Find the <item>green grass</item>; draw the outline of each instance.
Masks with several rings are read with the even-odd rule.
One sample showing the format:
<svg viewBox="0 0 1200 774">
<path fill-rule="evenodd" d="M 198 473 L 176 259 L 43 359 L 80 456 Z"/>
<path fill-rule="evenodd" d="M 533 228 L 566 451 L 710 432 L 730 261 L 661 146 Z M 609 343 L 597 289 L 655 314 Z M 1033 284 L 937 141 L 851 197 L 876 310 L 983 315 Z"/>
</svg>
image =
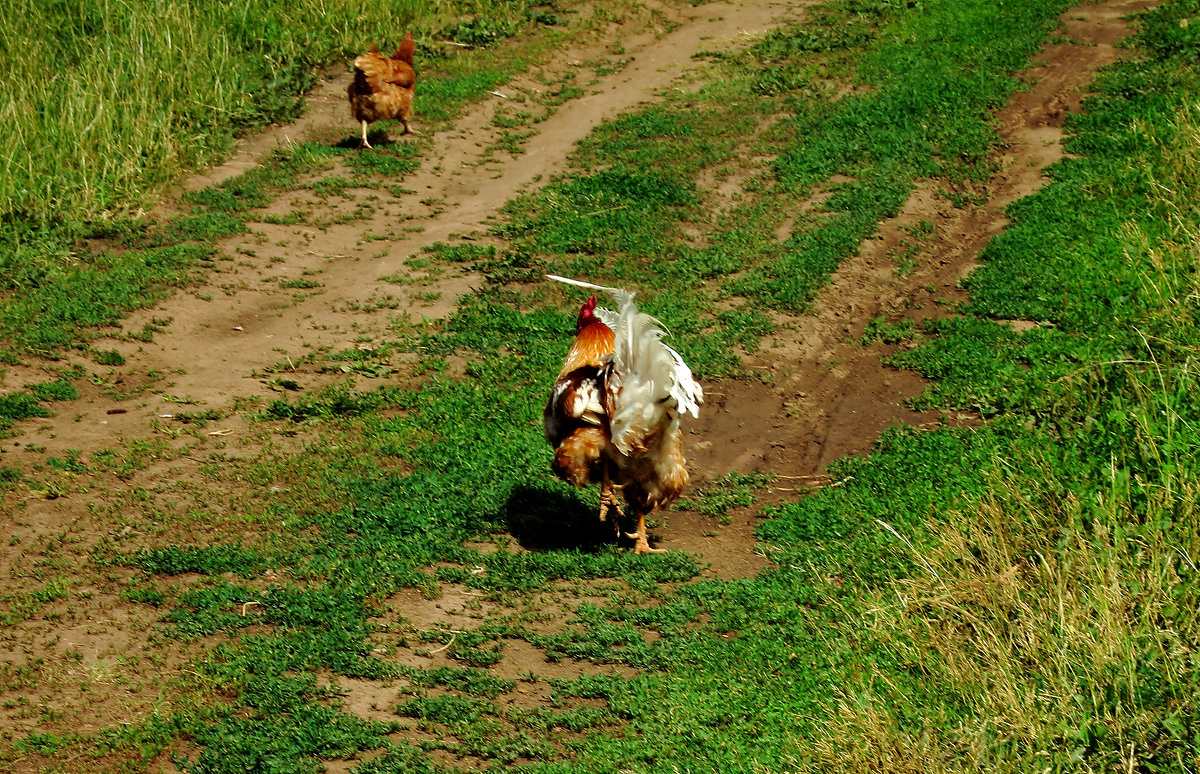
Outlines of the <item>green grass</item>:
<svg viewBox="0 0 1200 774">
<path fill-rule="evenodd" d="M 894 360 L 935 380 L 921 405 L 980 411 L 989 421 L 979 429 L 891 430 L 867 457 L 842 460 L 829 471 L 837 484 L 794 500 L 762 505 L 763 476 L 733 476 L 690 493 L 686 505 L 719 520 L 734 508 L 757 508 L 770 570 L 736 582 L 697 578 L 703 569 L 686 553 L 639 557 L 617 550 L 594 523 L 595 492 L 577 492 L 550 478 L 539 410 L 571 329 L 575 299 L 533 282 L 545 269 L 633 286 L 698 372 L 708 379 L 739 373 L 739 355 L 772 330 L 766 310 L 804 310 L 835 267 L 928 175 L 951 192 L 988 175 L 995 135 L 989 115 L 1017 86 L 1012 76 L 1050 33 L 1058 4 L 963 2 L 890 3 L 846 0 L 817 11 L 807 24 L 771 34 L 749 49 L 709 55 L 710 84 L 605 124 L 577 150 L 575 172 L 511 203 L 493 246 L 436 244 L 421 259 L 473 267 L 491 280 L 442 324 L 396 324 L 369 363 L 413 369 L 414 384 L 291 393 L 246 412 L 259 431 L 296 439 L 299 453 L 213 451 L 200 463 L 207 482 L 189 519 L 165 515 L 189 494 L 171 487 L 113 502 L 121 517 L 151 532 L 125 547 L 116 536 L 95 547 L 94 565 L 123 579 L 125 601 L 156 611 L 158 635 L 195 653 L 176 701 L 131 728 L 94 735 L 21 737 L 5 755 L 69 756 L 118 749 L 140 770 L 173 742 L 190 746 L 180 765 L 193 772 L 304 772 L 372 750 L 354 772 L 446 771 L 440 757 L 527 772 L 656 771 L 1179 771 L 1197 768 L 1200 520 L 1196 519 L 1196 258 L 1200 89 L 1189 32 L 1200 11 L 1194 0 L 1170 2 L 1148 16 L 1135 58 L 1104 73 L 1049 188 L 1011 207 L 1012 226 L 989 245 L 963 315 L 916 329 L 878 319 L 867 337 L 920 344 Z M 302 146 L 264 168 L 192 199 L 196 241 L 309 179 L 339 151 Z M 554 661 L 591 665 L 581 678 L 549 680 L 549 702 L 532 711 L 512 701 L 524 684 L 488 672 L 518 640 Z M 392 609 L 393 595 L 414 588 L 430 599 L 452 587 L 478 601 L 477 626 L 418 631 Z M 346 712 L 338 676 L 396 687 L 387 722 Z M 74 593 L 56 573 L 7 601 L 14 616 L 31 617 Z M 823 211 L 796 218 L 783 240 L 774 235 L 790 205 L 814 190 L 833 190 Z M 67 382 L 54 382 L 12 402 L 13 415 L 70 397 Z M 111 452 L 49 464 L 63 477 L 125 464 Z M 440 649 L 455 666 L 424 670 L 389 657 L 402 649 Z M 354 172 L 379 187 L 407 169 L 405 158 Z M 725 203 L 703 181 L 743 175 L 743 199 Z M 239 485 L 251 491 L 220 512 L 215 494 Z M 171 452 L 130 447 L 129 465 Z M 740 161 L 750 149 L 775 161 L 749 170 Z M 495 29 L 475 24 L 461 34 L 487 43 Z M 395 732 L 409 725 L 427 733 L 411 744 Z M 1026 332 L 1003 322 L 1015 318 L 1045 323 Z"/>
</svg>

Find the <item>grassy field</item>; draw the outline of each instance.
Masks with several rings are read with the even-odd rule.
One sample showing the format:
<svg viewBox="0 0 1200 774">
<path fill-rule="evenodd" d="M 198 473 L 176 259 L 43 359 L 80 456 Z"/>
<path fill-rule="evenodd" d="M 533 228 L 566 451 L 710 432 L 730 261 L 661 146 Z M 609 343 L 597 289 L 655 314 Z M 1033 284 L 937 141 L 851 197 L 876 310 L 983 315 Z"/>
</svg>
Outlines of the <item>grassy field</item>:
<svg viewBox="0 0 1200 774">
<path fill-rule="evenodd" d="M 369 351 L 330 352 L 312 366 L 410 364 L 413 379 L 303 393 L 246 409 L 268 444 L 256 455 L 211 454 L 196 492 L 168 487 L 112 494 L 99 518 L 137 528 L 92 546 L 87 571 L 115 579 L 126 602 L 156 610 L 155 648 L 127 674 L 151 672 L 168 652 L 186 656 L 154 689 L 161 698 L 140 722 L 91 733 L 5 734 L 0 759 L 66 770 L 146 771 L 168 759 L 195 773 L 312 772 L 343 758 L 360 774 L 454 771 L 454 765 L 532 772 L 1194 771 L 1200 767 L 1200 609 L 1196 378 L 1200 170 L 1200 2 L 1171 0 L 1143 17 L 1130 58 L 1101 74 L 1046 188 L 1010 208 L 1011 225 L 986 248 L 962 309 L 914 334 L 921 344 L 893 360 L 934 380 L 922 405 L 982 414 L 978 429 L 891 430 L 868 457 L 844 459 L 831 472 L 842 483 L 780 502 L 765 495 L 765 479 L 735 477 L 690 495 L 717 517 L 734 502 L 758 507 L 769 570 L 735 582 L 704 579 L 690 555 L 633 556 L 608 546 L 513 550 L 514 513 L 544 518 L 594 501 L 550 479 L 539 425 L 546 375 L 557 371 L 569 306 L 536 280 L 546 271 L 635 286 L 705 380 L 747 378 L 739 353 L 756 348 L 780 314 L 805 313 L 833 270 L 902 205 L 917 181 L 933 179 L 951 202 L 991 175 L 998 140 L 991 113 L 1021 86 L 1013 76 L 1052 34 L 1067 2 L 917 2 L 837 0 L 739 50 L 708 52 L 703 83 L 603 125 L 574 152 L 572 173 L 511 201 L 493 235 L 500 248 L 442 244 L 427 252 L 431 264 L 470 264 L 489 280 L 440 325 L 397 324 Z M 287 115 L 310 70 L 285 73 L 270 106 L 227 107 L 228 123 L 165 124 L 132 158 L 171 156 L 173 164 L 134 175 L 116 158 L 103 184 L 83 181 L 88 160 L 49 157 L 19 174 L 63 188 L 3 192 L 11 260 L 0 322 L 10 359 L 87 345 L 87 330 L 207 266 L 214 239 L 243 227 L 249 212 L 311 177 L 338 148 L 304 145 L 256 171 L 195 196 L 187 222 L 148 224 L 123 219 L 187 167 L 221 151 L 237 127 Z M 128 474 L 160 451 L 130 444 L 106 453 L 0 472 L 4 491 Z M 301 24 L 330 31 L 326 44 L 294 43 L 298 61 L 320 64 L 387 19 L 383 3 L 352 25 L 263 10 L 247 40 L 285 40 Z M 388 601 L 412 588 L 431 598 L 452 587 L 477 599 L 474 627 L 415 631 L 393 618 Z M 488 669 L 519 643 L 596 668 L 578 678 L 500 677 Z M 714 218 L 702 177 L 738 174 L 745 157 L 772 158 L 728 215 Z M 35 592 L 6 600 L 8 627 L 82 591 L 60 567 Z M 72 373 L 2 401 L 10 423 L 73 399 Z M 27 322 L 78 291 L 110 282 L 124 290 L 87 318 L 73 305 L 35 334 Z M 387 719 L 348 712 L 344 684 L 352 679 L 395 688 Z M 100 262 L 72 263 L 68 246 L 105 223 L 128 244 Z M 817 189 L 834 191 L 821 212 L 794 219 L 788 239 L 773 236 L 785 217 Z M 387 189 L 411 169 L 394 158 L 356 182 Z M 445 651 L 454 666 L 422 670 L 398 657 L 419 649 Z M 46 669 L 2 671 L 8 694 L 49 679 Z M 507 700 L 538 685 L 550 695 L 550 708 L 523 709 Z M 173 149 L 176 134 L 209 137 L 185 160 Z M 473 71 L 445 91 L 468 95 L 488 82 Z M 1 30 L 46 18 L 33 4 Z M 60 222 L 45 203 L 79 198 Z M 180 99 L 182 115 L 217 98 Z M 685 238 L 685 226 L 704 229 L 703 246 Z M 246 81 L 224 84 L 235 106 Z M 243 44 L 231 58 L 263 63 Z M 320 15 L 317 3 L 287 13 Z"/>
<path fill-rule="evenodd" d="M 488 71 L 486 48 L 530 27 L 554 26 L 560 19 L 528 2 L 382 0 L 356 4 L 249 2 L 232 9 L 219 4 L 116 2 L 47 3 L 21 0 L 0 8 L 0 49 L 10 66 L 0 90 L 0 295 L 7 301 L 2 335 L 9 340 L 36 314 L 75 328 L 101 325 L 154 298 L 154 291 L 188 282 L 187 269 L 204 258 L 204 250 L 167 250 L 169 254 L 118 259 L 86 250 L 84 240 L 95 238 L 135 239 L 150 227 L 144 211 L 185 174 L 228 154 L 238 136 L 273 122 L 287 122 L 299 116 L 303 96 L 325 67 L 342 66 L 371 41 L 392 45 L 409 29 L 438 44 L 422 52 L 424 64 L 437 67 L 440 78 L 428 85 L 439 109 L 427 117 L 441 120 L 523 66 L 519 58 L 507 58 L 499 70 Z M 44 355 L 62 347 L 79 346 L 76 329 L 48 341 L 20 342 L 3 356 L 13 362 L 23 350 Z M 60 298 L 79 285 L 105 285 L 104 300 L 90 308 L 64 307 Z M 217 237 L 217 233 L 175 234 L 173 241 Z M 50 286 L 50 297 L 30 299 Z M 142 280 L 114 276 L 126 271 Z"/>
</svg>

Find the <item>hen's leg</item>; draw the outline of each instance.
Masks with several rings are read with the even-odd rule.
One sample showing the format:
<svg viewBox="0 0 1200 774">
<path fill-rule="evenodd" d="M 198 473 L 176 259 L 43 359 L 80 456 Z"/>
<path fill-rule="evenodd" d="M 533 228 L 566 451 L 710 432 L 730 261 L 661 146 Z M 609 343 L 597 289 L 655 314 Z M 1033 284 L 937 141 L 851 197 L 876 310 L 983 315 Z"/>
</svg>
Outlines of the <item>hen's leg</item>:
<svg viewBox="0 0 1200 774">
<path fill-rule="evenodd" d="M 638 524 L 637 531 L 633 533 L 626 533 L 626 536 L 635 540 L 634 554 L 659 553 L 666 553 L 665 549 L 652 548 L 649 546 L 645 524 L 645 513 L 638 512 Z"/>
<path fill-rule="evenodd" d="M 368 142 L 367 135 L 368 122 L 364 120 L 361 122 L 362 126 L 362 136 L 359 148 L 366 148 L 370 149 L 374 147 Z"/>
</svg>

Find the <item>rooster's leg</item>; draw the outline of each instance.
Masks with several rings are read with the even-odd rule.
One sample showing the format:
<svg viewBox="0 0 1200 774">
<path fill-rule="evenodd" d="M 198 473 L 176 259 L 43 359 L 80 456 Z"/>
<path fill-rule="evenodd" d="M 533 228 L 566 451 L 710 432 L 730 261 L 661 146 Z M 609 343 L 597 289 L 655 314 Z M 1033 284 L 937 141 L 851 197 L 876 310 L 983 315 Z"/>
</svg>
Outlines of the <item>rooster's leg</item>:
<svg viewBox="0 0 1200 774">
<path fill-rule="evenodd" d="M 362 136 L 359 148 L 366 148 L 370 149 L 374 147 L 368 142 L 367 135 L 368 122 L 364 120 L 361 122 L 362 126 Z"/>
<path fill-rule="evenodd" d="M 610 507 L 615 511 L 613 522 L 615 531 L 619 534 L 620 530 L 619 519 L 623 514 L 619 501 L 614 491 L 607 462 L 603 466 L 603 475 L 600 496 L 600 506 L 599 517 L 601 522 L 606 521 Z"/>
<path fill-rule="evenodd" d="M 666 553 L 666 549 L 650 548 L 648 541 L 645 523 L 645 514 L 638 512 L 638 524 L 637 531 L 633 533 L 626 533 L 626 536 L 635 540 L 634 554 L 659 553 Z"/>
</svg>

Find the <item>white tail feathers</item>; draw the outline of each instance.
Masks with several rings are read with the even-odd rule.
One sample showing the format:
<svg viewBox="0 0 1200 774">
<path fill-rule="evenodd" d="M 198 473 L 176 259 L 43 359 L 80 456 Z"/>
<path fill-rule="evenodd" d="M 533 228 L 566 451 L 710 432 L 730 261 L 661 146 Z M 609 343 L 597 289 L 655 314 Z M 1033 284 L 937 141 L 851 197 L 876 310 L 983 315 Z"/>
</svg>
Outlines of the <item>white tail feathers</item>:
<svg viewBox="0 0 1200 774">
<path fill-rule="evenodd" d="M 683 412 L 698 418 L 699 406 L 703 401 L 703 391 L 679 353 L 661 341 L 667 333 L 656 318 L 637 310 L 631 292 L 549 274 L 551 279 L 587 289 L 606 292 L 619 304 L 619 312 L 598 308 L 594 311 L 600 320 L 613 329 L 615 338 L 609 389 L 613 396 L 611 423 L 612 443 L 625 455 L 643 452 L 660 431 L 673 432 Z"/>
<path fill-rule="evenodd" d="M 633 293 L 621 289 L 608 287 L 551 274 L 546 274 L 547 278 L 567 284 L 591 290 L 604 292 L 610 294 L 616 302 L 620 309 L 633 302 Z M 608 309 L 597 307 L 594 312 L 601 321 L 615 331 L 618 313 Z"/>
</svg>

